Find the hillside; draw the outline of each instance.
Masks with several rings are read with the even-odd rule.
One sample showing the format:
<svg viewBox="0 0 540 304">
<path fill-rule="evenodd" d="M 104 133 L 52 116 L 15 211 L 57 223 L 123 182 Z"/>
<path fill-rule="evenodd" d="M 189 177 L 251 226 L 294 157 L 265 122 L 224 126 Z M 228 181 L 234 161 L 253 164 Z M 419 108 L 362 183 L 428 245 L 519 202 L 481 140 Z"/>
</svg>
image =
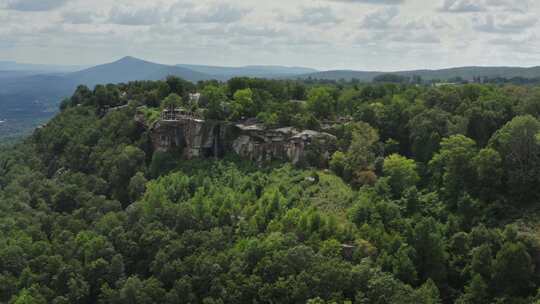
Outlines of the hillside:
<svg viewBox="0 0 540 304">
<path fill-rule="evenodd" d="M 540 86 L 504 87 L 477 84 L 435 87 L 388 84 L 340 84 L 252 79 L 194 85 L 172 77 L 166 80 L 100 86 L 94 91 L 81 86 L 62 103 L 60 113 L 19 144 L 0 148 L 0 303 L 23 303 L 167 303 L 378 303 L 391 304 L 538 303 L 540 299 L 540 240 L 538 236 L 540 184 Z M 194 141 L 178 134 L 207 128 L 219 121 L 247 131 L 236 138 L 225 129 L 206 130 L 213 134 L 225 134 L 219 141 L 245 142 L 249 135 L 261 142 L 251 145 L 262 157 L 231 150 L 221 156 L 213 153 L 193 155 Z M 322 150 L 327 142 L 314 141 L 292 142 L 311 147 L 298 164 L 273 158 L 273 144 L 262 145 L 261 133 L 269 132 L 280 138 L 284 129 L 310 130 L 299 137 L 323 132 L 335 139 L 336 151 Z M 161 111 L 173 112 L 183 106 L 183 122 L 171 116 L 161 121 Z M 200 103 L 191 103 L 187 96 L 200 91 Z M 209 123 L 202 128 L 186 127 L 189 121 Z"/>
<path fill-rule="evenodd" d="M 84 66 L 57 65 L 39 64 L 35 64 L 21 63 L 13 61 L 0 61 L 0 71 L 24 71 L 34 73 L 62 73 L 73 72 L 84 69 Z"/>
<path fill-rule="evenodd" d="M 523 68 L 521 67 L 459 67 L 455 68 L 434 70 L 422 70 L 400 71 L 390 72 L 370 71 L 351 71 L 339 70 L 318 72 L 302 75 L 298 78 L 304 79 L 311 78 L 316 79 L 335 80 L 339 80 L 343 79 L 347 80 L 356 79 L 367 82 L 371 81 L 377 76 L 384 74 L 394 74 L 408 77 L 419 76 L 426 80 L 439 80 L 444 81 L 458 77 L 468 81 L 472 81 L 474 77 L 503 78 L 512 78 L 516 77 L 529 78 L 540 78 L 540 67 Z"/>
<path fill-rule="evenodd" d="M 60 75 L 32 75 L 28 76 L 21 76 L 13 78 L 0 78 L 0 96 L 2 96 L 2 105 L 6 105 L 0 111 L 4 112 L 15 111 L 18 109 L 33 110 L 25 107 L 28 103 L 34 103 L 40 100 L 47 101 L 52 107 L 58 104 L 59 100 L 67 96 L 75 89 L 77 82 L 76 80 Z"/>
<path fill-rule="evenodd" d="M 302 79 L 307 79 L 309 78 L 325 80 L 343 80 L 341 79 L 348 80 L 357 79 L 363 82 L 368 82 L 372 81 L 375 77 L 379 75 L 384 74 L 383 72 L 358 71 L 348 70 L 332 70 L 328 71 L 324 71 L 306 74 L 298 76 L 297 78 Z"/>
<path fill-rule="evenodd" d="M 29 71 L 9 70 L 0 70 L 0 79 L 15 79 L 27 76 L 36 75 L 36 72 Z"/>
<path fill-rule="evenodd" d="M 177 66 L 183 67 L 202 73 L 213 76 L 217 79 L 223 80 L 227 80 L 233 77 L 250 77 L 271 78 L 288 77 L 286 76 L 298 75 L 317 72 L 317 70 L 313 69 L 298 67 L 270 66 L 255 66 L 233 67 L 224 67 L 201 65 L 181 64 Z"/>
</svg>

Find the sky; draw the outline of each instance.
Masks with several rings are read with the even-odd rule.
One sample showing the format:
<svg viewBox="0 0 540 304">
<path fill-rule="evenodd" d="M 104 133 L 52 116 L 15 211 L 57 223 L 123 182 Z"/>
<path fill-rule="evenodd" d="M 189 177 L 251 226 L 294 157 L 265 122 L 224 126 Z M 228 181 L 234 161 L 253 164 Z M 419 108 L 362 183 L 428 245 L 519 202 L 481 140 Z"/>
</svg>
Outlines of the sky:
<svg viewBox="0 0 540 304">
<path fill-rule="evenodd" d="M 540 1 L 530 0 L 160 0 L 156 1 L 128 0 L 0 0 L 0 60 L 48 64 L 91 65 L 114 61 L 127 55 L 165 64 L 201 64 L 231 66 L 252 65 L 279 65 L 311 67 L 323 70 L 336 69 L 373 70 L 389 71 L 427 68 L 431 69 L 460 66 L 540 66 L 540 24 L 537 17 L 540 13 Z"/>
</svg>

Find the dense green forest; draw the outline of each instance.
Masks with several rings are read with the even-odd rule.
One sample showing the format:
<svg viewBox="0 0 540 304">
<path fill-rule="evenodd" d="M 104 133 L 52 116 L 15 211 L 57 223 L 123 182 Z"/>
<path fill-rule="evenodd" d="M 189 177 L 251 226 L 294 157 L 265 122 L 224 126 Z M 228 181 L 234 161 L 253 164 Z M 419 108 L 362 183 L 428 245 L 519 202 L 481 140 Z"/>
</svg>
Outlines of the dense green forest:
<svg viewBox="0 0 540 304">
<path fill-rule="evenodd" d="M 125 84 L 77 88 L 72 97 L 62 102 L 60 114 L 19 144 L 0 148 L 0 302 L 19 304 L 34 303 L 481 303 L 540 303 L 540 249 L 538 207 L 540 192 L 540 87 L 528 86 L 473 84 L 432 87 L 409 84 L 326 83 L 235 78 L 225 83 L 210 81 L 193 84 L 170 76 L 166 81 L 133 82 Z M 268 127 L 288 126 L 325 131 L 337 135 L 339 148 L 326 163 L 317 158 L 297 166 L 276 162 L 260 164 L 244 161 L 232 154 L 220 159 L 182 160 L 178 154 L 152 151 L 148 131 L 133 119 L 142 105 L 148 120 L 158 119 L 160 109 L 175 104 L 182 105 L 210 119 L 235 120 L 241 117 L 256 117 Z M 203 93 L 198 105 L 188 102 L 191 92 Z M 106 110 L 120 105 L 129 105 L 115 111 Z"/>
</svg>

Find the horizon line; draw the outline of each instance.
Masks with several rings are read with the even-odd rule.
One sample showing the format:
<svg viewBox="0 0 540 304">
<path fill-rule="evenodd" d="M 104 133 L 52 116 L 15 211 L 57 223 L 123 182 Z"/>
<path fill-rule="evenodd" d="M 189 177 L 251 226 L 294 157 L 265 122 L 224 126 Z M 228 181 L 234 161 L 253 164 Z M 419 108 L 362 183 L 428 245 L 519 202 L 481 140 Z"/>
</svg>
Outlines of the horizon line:
<svg viewBox="0 0 540 304">
<path fill-rule="evenodd" d="M 133 59 L 155 64 L 159 64 L 169 66 L 190 66 L 212 67 L 225 68 L 238 68 L 261 67 L 275 67 L 294 68 L 311 69 L 317 72 L 331 72 L 335 71 L 346 72 L 385 73 L 395 73 L 417 71 L 436 71 L 463 68 L 517 68 L 528 69 L 540 67 L 540 64 L 527 66 L 515 65 L 464 65 L 446 66 L 438 68 L 432 67 L 388 70 L 384 69 L 379 70 L 367 69 L 328 68 L 317 68 L 308 66 L 279 64 L 264 64 L 226 65 L 217 65 L 202 63 L 162 63 L 157 61 L 153 61 L 129 55 L 126 55 L 114 60 L 95 64 L 63 64 L 47 63 L 25 62 L 14 60 L 4 59 L 0 59 L 0 63 L 11 63 L 23 65 L 29 65 L 48 66 L 70 68 L 78 67 L 82 68 L 81 70 L 97 66 L 115 63 L 125 59 Z"/>
</svg>

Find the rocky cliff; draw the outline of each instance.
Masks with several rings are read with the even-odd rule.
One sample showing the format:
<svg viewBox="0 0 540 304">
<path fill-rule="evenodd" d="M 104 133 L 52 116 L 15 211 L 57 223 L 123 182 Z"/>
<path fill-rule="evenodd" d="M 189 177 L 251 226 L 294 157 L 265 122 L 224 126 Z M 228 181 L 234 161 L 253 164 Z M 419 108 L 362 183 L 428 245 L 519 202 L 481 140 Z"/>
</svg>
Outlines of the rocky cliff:
<svg viewBox="0 0 540 304">
<path fill-rule="evenodd" d="M 227 153 L 233 152 L 245 159 L 260 162 L 276 160 L 289 161 L 296 164 L 315 158 L 322 160 L 328 160 L 331 154 L 336 148 L 336 138 L 331 134 L 309 130 L 298 130 L 292 127 L 273 129 L 268 129 L 259 124 L 252 122 L 242 122 L 234 123 L 222 121 L 212 121 L 196 118 L 189 115 L 177 114 L 164 112 L 161 119 L 148 126 L 151 136 L 153 146 L 156 151 L 177 151 L 183 157 L 187 159 L 202 157 L 220 157 Z M 136 118 L 141 122 L 141 115 Z"/>
</svg>

